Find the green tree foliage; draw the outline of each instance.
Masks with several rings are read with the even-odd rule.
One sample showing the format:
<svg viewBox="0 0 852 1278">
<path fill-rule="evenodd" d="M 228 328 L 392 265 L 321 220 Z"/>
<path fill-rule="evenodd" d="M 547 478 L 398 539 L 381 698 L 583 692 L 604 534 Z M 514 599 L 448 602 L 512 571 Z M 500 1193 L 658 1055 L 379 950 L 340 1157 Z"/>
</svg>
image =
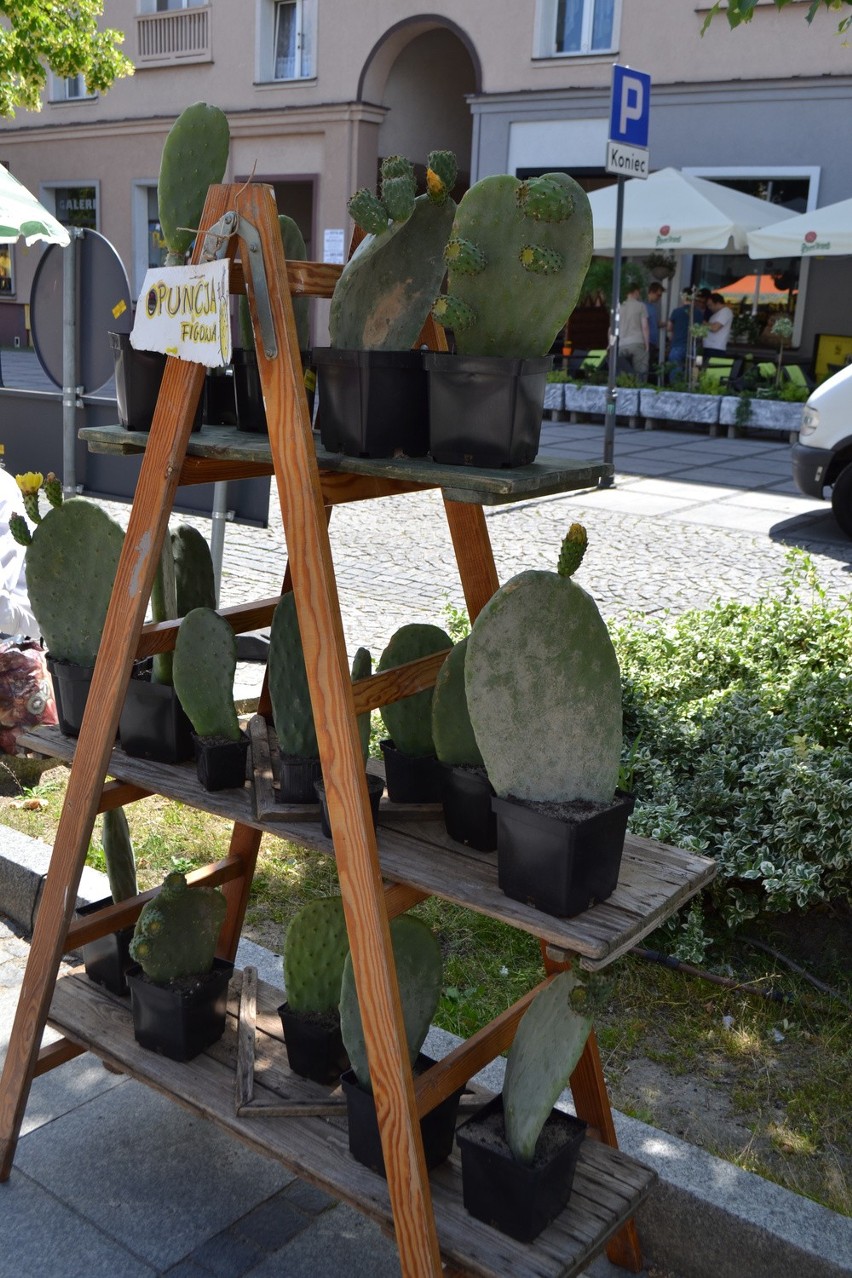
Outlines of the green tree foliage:
<svg viewBox="0 0 852 1278">
<path fill-rule="evenodd" d="M 125 37 L 119 30 L 98 30 L 98 18 L 103 14 L 103 0 L 0 0 L 0 117 L 13 117 L 17 108 L 39 111 L 48 69 L 61 78 L 68 78 L 83 74 L 89 92 L 105 92 L 117 77 L 133 74 L 133 64 L 119 51 Z"/>
<path fill-rule="evenodd" d="M 735 28 L 742 23 L 751 21 L 758 0 L 727 0 L 725 11 L 731 29 Z M 810 24 L 821 9 L 839 11 L 852 6 L 852 0 L 811 0 L 805 16 Z M 704 22 L 702 29 L 702 36 L 713 19 L 723 9 L 720 2 L 713 5 Z M 838 30 L 844 32 L 852 28 L 852 16 L 841 19 Z M 793 0 L 774 0 L 775 7 L 780 10 L 790 4 Z"/>
</svg>

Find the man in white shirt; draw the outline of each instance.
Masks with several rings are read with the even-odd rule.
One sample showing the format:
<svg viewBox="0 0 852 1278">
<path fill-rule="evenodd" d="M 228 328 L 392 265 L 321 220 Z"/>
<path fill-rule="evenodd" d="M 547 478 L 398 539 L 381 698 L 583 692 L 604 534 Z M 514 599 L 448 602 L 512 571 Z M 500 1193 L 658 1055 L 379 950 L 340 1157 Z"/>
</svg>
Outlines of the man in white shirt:
<svg viewBox="0 0 852 1278">
<path fill-rule="evenodd" d="M 26 585 L 24 564 L 26 548 L 15 541 L 9 529 L 10 515 L 23 512 L 23 504 L 20 491 L 14 478 L 0 466 L 0 635 L 24 634 L 38 639 L 39 629 L 30 606 Z"/>
<path fill-rule="evenodd" d="M 629 290 L 619 309 L 619 356 L 629 360 L 634 374 L 643 381 L 647 376 L 649 363 L 649 326 L 647 309 L 641 298 L 641 288 L 637 285 Z"/>
<path fill-rule="evenodd" d="M 733 320 L 733 312 L 726 306 L 723 296 L 718 293 L 712 293 L 708 300 L 708 310 L 710 317 L 708 322 L 709 332 L 703 340 L 703 351 L 705 356 L 719 356 L 725 354 Z"/>
</svg>

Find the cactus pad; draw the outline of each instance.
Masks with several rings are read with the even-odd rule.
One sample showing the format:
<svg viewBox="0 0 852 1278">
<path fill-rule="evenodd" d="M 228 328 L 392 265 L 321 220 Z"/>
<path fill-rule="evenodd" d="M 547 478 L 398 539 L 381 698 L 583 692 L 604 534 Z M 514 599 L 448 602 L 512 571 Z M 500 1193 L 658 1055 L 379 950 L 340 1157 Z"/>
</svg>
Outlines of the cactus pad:
<svg viewBox="0 0 852 1278">
<path fill-rule="evenodd" d="M 174 654 L 173 673 L 175 690 L 197 736 L 204 738 L 221 737 L 235 742 L 240 736 L 240 727 L 233 700 L 233 684 L 236 667 L 236 640 L 231 626 L 211 608 L 195 608 L 183 618 L 179 627 Z"/>
<path fill-rule="evenodd" d="M 226 900 L 219 890 L 206 886 L 189 887 L 183 874 L 176 872 L 167 876 L 157 896 L 146 904 L 138 918 L 130 948 L 131 957 L 140 964 L 147 976 L 155 982 L 164 983 L 186 976 L 203 975 L 212 969 L 219 932 L 226 914 Z"/>
<path fill-rule="evenodd" d="M 369 677 L 372 672 L 372 657 L 370 651 L 361 646 L 356 652 L 351 669 L 352 682 Z M 367 711 L 357 716 L 357 724 L 362 754 L 365 764 L 368 756 L 371 726 L 371 713 Z"/>
<path fill-rule="evenodd" d="M 428 194 L 437 203 L 444 203 L 450 195 L 457 181 L 458 169 L 456 158 L 453 152 L 444 150 L 437 150 L 430 153 L 427 160 L 427 172 L 426 177 Z"/>
<path fill-rule="evenodd" d="M 311 901 L 300 909 L 289 924 L 285 937 L 283 960 L 285 988 L 290 1009 L 295 1012 L 304 1011 L 322 1012 L 339 1008 L 344 963 L 350 949 L 341 898 L 332 897 Z"/>
<path fill-rule="evenodd" d="M 466 637 L 454 646 L 439 672 L 433 692 L 432 713 L 432 728 L 436 755 L 441 762 L 452 765 L 465 765 L 482 766 L 483 759 L 475 738 L 467 706 L 464 677 L 467 642 Z"/>
<path fill-rule="evenodd" d="M 166 138 L 162 154 L 158 186 L 158 211 L 164 238 L 169 250 L 165 265 L 181 265 L 196 235 L 209 187 L 222 180 L 227 166 L 230 138 L 227 118 L 220 109 L 199 101 L 185 109 L 175 122 Z"/>
<path fill-rule="evenodd" d="M 384 160 L 382 166 L 381 197 L 391 222 L 403 222 L 409 217 L 413 211 L 416 189 L 413 166 L 408 160 L 400 156 L 392 156 Z"/>
<path fill-rule="evenodd" d="M 319 749 L 313 717 L 307 676 L 294 596 L 292 592 L 283 597 L 275 610 L 271 627 L 268 660 L 269 693 L 272 705 L 272 714 L 281 754 L 306 759 L 319 758 Z"/>
<path fill-rule="evenodd" d="M 103 815 L 102 832 L 102 843 L 111 896 L 115 903 L 131 898 L 137 894 L 137 884 L 135 858 L 127 819 L 123 807 L 106 810 Z"/>
<path fill-rule="evenodd" d="M 410 756 L 421 757 L 434 755 L 435 751 L 431 723 L 432 689 L 425 690 L 381 708 L 381 717 L 397 749 Z M 402 627 L 395 632 L 381 656 L 377 668 L 378 673 L 434 653 L 452 648 L 452 641 L 447 633 L 438 626 L 422 623 L 413 623 Z"/>
</svg>

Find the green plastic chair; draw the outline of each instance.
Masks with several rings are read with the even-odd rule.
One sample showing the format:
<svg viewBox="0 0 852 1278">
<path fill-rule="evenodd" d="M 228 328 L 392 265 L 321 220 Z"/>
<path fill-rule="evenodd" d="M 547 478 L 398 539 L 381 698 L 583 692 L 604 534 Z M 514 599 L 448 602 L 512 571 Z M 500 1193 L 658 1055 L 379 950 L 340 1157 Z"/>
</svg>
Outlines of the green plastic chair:
<svg viewBox="0 0 852 1278">
<path fill-rule="evenodd" d="M 814 387 L 804 372 L 800 365 L 792 365 L 784 366 L 783 370 L 786 380 L 799 387 L 810 390 Z"/>
<path fill-rule="evenodd" d="M 592 350 L 588 351 L 580 367 L 586 370 L 594 370 L 599 368 L 605 363 L 607 355 L 606 349 L 600 350 Z"/>
</svg>

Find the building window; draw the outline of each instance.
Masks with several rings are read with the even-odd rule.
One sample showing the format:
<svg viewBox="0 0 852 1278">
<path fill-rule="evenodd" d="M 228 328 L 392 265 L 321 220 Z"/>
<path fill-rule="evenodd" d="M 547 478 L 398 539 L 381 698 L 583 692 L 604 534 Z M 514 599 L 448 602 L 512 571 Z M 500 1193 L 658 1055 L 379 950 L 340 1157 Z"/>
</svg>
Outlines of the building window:
<svg viewBox="0 0 852 1278">
<path fill-rule="evenodd" d="M 82 74 L 64 79 L 51 74 L 51 102 L 71 101 L 96 98 L 97 94 L 87 90 L 85 79 Z"/>
<path fill-rule="evenodd" d="M 620 0 L 539 0 L 539 33 L 537 43 L 537 55 L 541 57 L 560 56 L 576 56 L 607 53 L 617 50 L 620 9 Z"/>
<path fill-rule="evenodd" d="M 258 28 L 259 68 L 258 80 L 262 82 L 290 81 L 314 77 L 315 72 L 314 46 L 316 13 L 316 0 L 260 0 Z"/>
<path fill-rule="evenodd" d="M 69 187 L 65 186 L 53 186 L 48 189 L 53 198 L 55 216 L 64 225 L 97 230 L 98 212 L 98 193 L 95 185 Z"/>
</svg>

